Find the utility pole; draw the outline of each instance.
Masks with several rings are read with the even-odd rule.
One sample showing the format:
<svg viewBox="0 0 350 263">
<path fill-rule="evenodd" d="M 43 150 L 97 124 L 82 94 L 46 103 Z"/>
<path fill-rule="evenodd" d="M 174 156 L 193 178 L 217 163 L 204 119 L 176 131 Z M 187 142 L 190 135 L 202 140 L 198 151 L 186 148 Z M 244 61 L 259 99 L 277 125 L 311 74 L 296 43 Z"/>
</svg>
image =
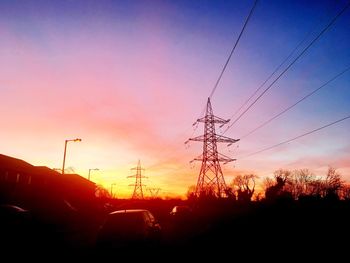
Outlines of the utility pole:
<svg viewBox="0 0 350 263">
<path fill-rule="evenodd" d="M 200 171 L 197 182 L 195 193 L 198 197 L 201 193 L 208 194 L 214 194 L 218 197 L 222 197 L 226 196 L 225 191 L 227 188 L 221 168 L 220 163 L 221 162 L 227 163 L 236 160 L 222 154 L 218 153 L 217 147 L 217 143 L 227 143 L 230 145 L 240 140 L 229 138 L 215 133 L 215 124 L 226 124 L 231 120 L 226 120 L 213 115 L 213 111 L 211 105 L 210 98 L 208 98 L 205 116 L 197 120 L 196 123 L 200 122 L 204 123 L 204 135 L 189 139 L 186 143 L 190 141 L 198 141 L 203 142 L 203 154 L 191 161 L 200 161 L 202 162 Z"/>
<path fill-rule="evenodd" d="M 142 178 L 148 178 L 142 175 L 142 169 L 143 171 L 146 169 L 141 168 L 140 160 L 139 159 L 137 167 L 130 169 L 132 170 L 136 170 L 136 174 L 131 176 L 126 177 L 129 178 L 135 178 L 135 184 L 131 184 L 128 186 L 134 186 L 134 190 L 131 199 L 144 199 L 142 186 L 146 186 L 142 184 Z"/>
</svg>

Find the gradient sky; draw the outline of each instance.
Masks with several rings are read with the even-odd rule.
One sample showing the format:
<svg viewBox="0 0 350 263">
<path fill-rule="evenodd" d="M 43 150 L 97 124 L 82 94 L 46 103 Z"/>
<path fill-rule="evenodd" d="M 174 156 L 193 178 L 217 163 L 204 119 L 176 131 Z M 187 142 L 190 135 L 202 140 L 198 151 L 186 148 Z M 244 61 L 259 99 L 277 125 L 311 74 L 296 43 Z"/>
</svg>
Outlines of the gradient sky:
<svg viewBox="0 0 350 263">
<path fill-rule="evenodd" d="M 55 169 L 62 166 L 64 139 L 83 138 L 81 143 L 68 143 L 66 167 L 73 167 L 77 173 L 87 177 L 89 168 L 100 168 L 91 174 L 92 180 L 109 188 L 111 183 L 117 183 L 115 190 L 118 197 L 130 196 L 132 179 L 127 179 L 139 158 L 146 169 L 146 187 L 161 187 L 163 196 L 185 195 L 188 186 L 196 184 L 200 164 L 190 167 L 189 161 L 201 153 L 201 143 L 191 143 L 189 148 L 185 148 L 184 141 L 203 132 L 202 125 L 193 131 L 192 124 L 198 117 L 254 1 L 69 1 L 30 1 L 0 0 L 0 108 L 1 116 L 0 145 L 1 153 L 23 159 L 35 165 L 45 165 Z M 322 175 L 330 164 L 335 167 L 350 181 L 350 120 L 286 145 L 240 160 L 239 157 L 291 138 L 350 114 L 350 71 L 340 78 L 295 108 L 235 145 L 219 147 L 223 153 L 238 158 L 237 162 L 223 166 L 226 181 L 230 182 L 236 173 L 254 172 L 261 177 L 271 175 L 277 168 L 310 168 L 315 174 Z M 304 37 L 309 33 L 306 45 L 348 1 L 283 1 L 261 0 L 232 58 L 212 101 L 214 114 L 228 119 Z M 350 9 L 331 28 L 226 135 L 234 138 L 238 138 L 328 80 L 350 65 Z"/>
</svg>

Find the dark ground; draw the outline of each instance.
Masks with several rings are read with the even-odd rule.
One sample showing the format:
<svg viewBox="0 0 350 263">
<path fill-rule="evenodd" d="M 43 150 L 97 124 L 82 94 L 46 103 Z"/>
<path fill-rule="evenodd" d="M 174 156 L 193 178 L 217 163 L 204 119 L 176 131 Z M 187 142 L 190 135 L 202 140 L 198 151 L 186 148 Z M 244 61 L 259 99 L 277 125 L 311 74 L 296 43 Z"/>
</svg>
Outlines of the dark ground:
<svg viewBox="0 0 350 263">
<path fill-rule="evenodd" d="M 115 200 L 113 204 L 103 207 L 93 205 L 88 209 L 81 211 L 59 209 L 31 210 L 27 213 L 10 215 L 4 211 L 1 215 L 1 255 L 8 255 L 13 259 L 24 256 L 28 258 L 45 257 L 50 254 L 50 259 L 70 259 L 75 258 L 91 260 L 128 257 L 135 258 L 161 259 L 168 258 L 169 260 L 194 258 L 201 259 L 212 258 L 221 259 L 225 258 L 235 261 L 242 258 L 248 261 L 255 259 L 265 259 L 283 261 L 295 260 L 302 261 L 307 258 L 315 259 L 331 257 L 332 262 L 337 262 L 336 258 L 344 258 L 347 263 L 350 241 L 350 203 L 343 201 L 311 200 L 298 201 L 280 200 L 273 203 L 257 202 L 242 204 L 226 200 L 214 200 L 193 204 L 179 200 L 161 200 L 139 201 Z M 162 237 L 160 243 L 146 248 L 142 247 L 127 247 L 120 250 L 101 251 L 96 248 L 96 236 L 99 228 L 108 212 L 120 209 L 130 209 L 139 208 L 150 210 L 159 221 L 162 227 Z M 192 205 L 193 211 L 190 216 L 176 219 L 169 214 L 174 205 Z"/>
</svg>

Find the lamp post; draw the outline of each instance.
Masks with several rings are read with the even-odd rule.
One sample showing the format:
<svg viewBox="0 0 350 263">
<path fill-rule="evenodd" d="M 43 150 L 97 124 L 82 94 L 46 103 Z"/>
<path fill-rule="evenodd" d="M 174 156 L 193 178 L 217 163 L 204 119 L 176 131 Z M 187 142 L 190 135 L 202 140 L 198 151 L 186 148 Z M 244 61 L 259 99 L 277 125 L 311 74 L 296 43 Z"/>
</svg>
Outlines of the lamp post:
<svg viewBox="0 0 350 263">
<path fill-rule="evenodd" d="M 98 171 L 100 169 L 96 168 L 92 168 L 94 169 L 89 169 L 88 178 L 89 182 L 90 180 L 90 174 L 92 170 Z"/>
<path fill-rule="evenodd" d="M 115 184 L 117 183 L 112 183 L 111 186 L 111 196 L 113 199 L 113 186 L 117 185 Z"/>
<path fill-rule="evenodd" d="M 63 161 L 62 171 L 62 175 L 64 174 L 65 168 L 66 151 L 67 147 L 67 143 L 71 141 L 75 142 L 79 142 L 82 140 L 78 138 L 74 139 L 65 140 L 64 156 Z"/>
</svg>

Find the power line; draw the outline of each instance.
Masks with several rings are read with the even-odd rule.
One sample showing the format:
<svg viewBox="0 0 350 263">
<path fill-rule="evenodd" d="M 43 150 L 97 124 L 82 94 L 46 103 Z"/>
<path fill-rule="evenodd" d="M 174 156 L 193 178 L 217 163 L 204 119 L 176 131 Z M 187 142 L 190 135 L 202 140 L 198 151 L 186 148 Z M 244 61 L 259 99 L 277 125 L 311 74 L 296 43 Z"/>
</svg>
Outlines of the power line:
<svg viewBox="0 0 350 263">
<path fill-rule="evenodd" d="M 301 138 L 326 128 L 343 121 L 347 119 L 350 119 L 350 115 L 343 118 L 328 124 L 318 128 L 305 133 L 288 140 L 287 140 L 263 149 L 249 154 L 244 156 L 241 158 L 239 158 L 240 160 L 246 158 L 260 153 L 288 143 Z"/>
<path fill-rule="evenodd" d="M 302 52 L 282 71 L 274 81 L 256 98 L 239 116 L 228 126 L 227 127 L 223 133 L 223 134 L 227 132 L 251 107 L 273 86 L 281 77 L 285 74 L 304 53 L 321 37 L 335 22 L 347 9 L 350 5 L 350 1 L 338 14 L 334 17 L 322 31 L 310 42 L 308 46 L 304 48 Z"/>
<path fill-rule="evenodd" d="M 222 77 L 231 58 L 242 36 L 249 21 L 258 2 L 258 0 L 255 0 L 253 6 L 250 11 L 247 17 L 239 35 L 233 47 L 225 64 L 211 92 L 209 97 L 211 98 L 215 92 Z M 204 113 L 206 109 L 206 105 L 205 105 L 202 110 L 198 118 L 197 119 L 201 118 Z M 198 121 L 194 122 L 192 126 L 194 126 L 198 123 L 196 122 Z M 187 133 L 189 131 L 187 130 L 183 133 Z M 192 137 L 194 133 L 194 131 L 191 136 L 189 137 Z M 153 167 L 157 164 L 155 164 L 151 166 Z"/>
<path fill-rule="evenodd" d="M 211 92 L 209 96 L 209 98 L 211 98 L 215 92 L 222 77 L 223 73 L 224 73 L 229 62 L 237 46 L 244 31 L 250 19 L 257 4 L 258 0 L 255 0 L 253 6 L 250 11 L 249 15 L 247 17 L 239 35 L 235 43 L 223 68 Z"/>
<path fill-rule="evenodd" d="M 316 89 L 306 95 L 290 106 L 285 109 L 279 113 L 261 124 L 246 134 L 241 137 L 240 139 L 243 139 L 247 137 L 253 133 L 266 125 L 272 121 L 276 119 L 280 116 L 294 107 L 306 99 L 313 95 L 327 85 L 332 82 L 345 73 L 350 70 L 350 66 L 344 70 L 336 75 L 332 78 Z"/>
<path fill-rule="evenodd" d="M 258 92 L 261 88 L 265 86 L 265 85 L 280 69 L 294 54 L 299 48 L 307 39 L 310 35 L 315 29 L 314 26 L 312 29 L 307 32 L 303 38 L 293 49 L 288 55 L 275 69 L 266 79 L 253 93 L 231 116 L 230 119 L 231 119 L 239 113 L 243 107 L 245 107 L 248 103 Z"/>
</svg>

